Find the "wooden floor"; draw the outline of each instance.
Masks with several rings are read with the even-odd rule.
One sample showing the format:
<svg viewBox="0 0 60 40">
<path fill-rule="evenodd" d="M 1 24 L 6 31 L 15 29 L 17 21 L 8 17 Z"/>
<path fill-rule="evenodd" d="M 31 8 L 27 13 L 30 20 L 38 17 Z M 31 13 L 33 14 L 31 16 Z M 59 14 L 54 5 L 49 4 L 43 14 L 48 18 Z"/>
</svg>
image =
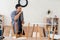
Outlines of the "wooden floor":
<svg viewBox="0 0 60 40">
<path fill-rule="evenodd" d="M 37 38 L 31 38 L 25 39 L 27 38 L 23 39 L 25 38 L 6 38 L 2 40 L 42 40 L 39 38 L 35 39 Z M 47 38 L 43 38 L 43 40 L 47 40 Z"/>
<path fill-rule="evenodd" d="M 9 28 L 11 27 L 5 27 L 4 30 L 4 34 L 5 38 L 2 40 L 40 40 L 40 38 L 32 37 L 31 36 L 31 32 L 29 32 L 29 37 L 28 38 L 24 36 L 22 37 L 17 38 L 13 38 L 14 34 L 13 35 L 13 30 L 12 32 L 12 36 L 10 38 L 10 30 L 12 30 L 12 29 Z M 27 27 L 22 28 L 24 29 L 25 33 L 27 32 Z M 47 38 L 42 38 L 43 40 L 47 40 Z M 32 31 L 32 28 L 30 28 L 30 31 Z M 35 30 L 33 31 L 36 31 L 36 27 Z M 26 33 L 25 35 L 27 35 Z M 41 29 L 41 31 L 42 31 L 42 30 Z M 42 34 L 42 36 L 43 36 L 43 35 Z"/>
</svg>

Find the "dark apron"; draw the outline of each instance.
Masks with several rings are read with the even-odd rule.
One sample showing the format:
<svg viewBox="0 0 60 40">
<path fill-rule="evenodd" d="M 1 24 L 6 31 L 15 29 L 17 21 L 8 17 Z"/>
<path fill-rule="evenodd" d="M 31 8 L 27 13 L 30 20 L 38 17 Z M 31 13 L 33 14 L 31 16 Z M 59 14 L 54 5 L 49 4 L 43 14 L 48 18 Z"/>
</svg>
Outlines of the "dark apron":
<svg viewBox="0 0 60 40">
<path fill-rule="evenodd" d="M 18 20 L 18 34 L 22 33 L 22 26 L 21 15 Z"/>
</svg>

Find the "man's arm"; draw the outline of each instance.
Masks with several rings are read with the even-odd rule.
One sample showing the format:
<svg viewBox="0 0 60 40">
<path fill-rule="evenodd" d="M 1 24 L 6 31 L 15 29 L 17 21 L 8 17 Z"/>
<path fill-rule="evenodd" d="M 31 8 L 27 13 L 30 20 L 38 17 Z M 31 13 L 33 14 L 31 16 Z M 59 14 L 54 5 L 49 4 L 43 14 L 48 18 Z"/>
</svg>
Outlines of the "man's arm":
<svg viewBox="0 0 60 40">
<path fill-rule="evenodd" d="M 23 11 L 21 15 L 22 17 L 21 16 L 22 24 L 24 24 L 24 18 Z"/>
<path fill-rule="evenodd" d="M 21 13 L 20 11 L 14 18 L 15 21 L 18 19 Z"/>
</svg>

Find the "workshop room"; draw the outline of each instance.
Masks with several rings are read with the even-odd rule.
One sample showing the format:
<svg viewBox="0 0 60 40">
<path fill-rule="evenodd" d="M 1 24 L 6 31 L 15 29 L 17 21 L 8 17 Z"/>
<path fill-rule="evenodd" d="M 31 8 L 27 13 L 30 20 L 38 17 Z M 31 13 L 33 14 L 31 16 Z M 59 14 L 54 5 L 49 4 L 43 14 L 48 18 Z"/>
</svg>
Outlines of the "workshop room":
<svg viewBox="0 0 60 40">
<path fill-rule="evenodd" d="M 0 0 L 0 40 L 60 40 L 60 0 Z"/>
</svg>

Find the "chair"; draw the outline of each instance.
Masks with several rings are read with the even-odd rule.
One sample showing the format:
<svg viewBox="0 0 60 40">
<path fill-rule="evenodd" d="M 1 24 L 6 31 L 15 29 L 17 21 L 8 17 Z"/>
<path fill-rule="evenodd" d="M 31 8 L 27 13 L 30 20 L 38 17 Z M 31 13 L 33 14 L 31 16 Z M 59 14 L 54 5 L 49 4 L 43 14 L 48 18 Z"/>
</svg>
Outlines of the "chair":
<svg viewBox="0 0 60 40">
<path fill-rule="evenodd" d="M 27 29 L 25 33 L 25 35 L 28 39 L 28 36 L 30 28 L 30 23 L 28 23 Z"/>
<path fill-rule="evenodd" d="M 56 29 L 56 27 L 54 27 L 54 29 L 53 34 L 50 34 L 50 28 L 48 28 L 48 40 L 51 40 L 58 39 L 56 40 L 60 39 L 60 35 L 56 34 L 55 35 Z"/>
<path fill-rule="evenodd" d="M 56 28 L 55 26 L 52 38 L 52 40 L 54 40 L 55 30 L 56 32 Z"/>
<path fill-rule="evenodd" d="M 37 24 L 37 28 L 40 35 L 39 39 L 42 40 L 48 40 L 48 38 L 44 37 L 43 27 L 41 27 L 38 25 Z M 38 38 L 37 37 L 37 39 L 38 39 Z"/>
<path fill-rule="evenodd" d="M 33 26 L 31 30 L 31 38 L 33 36 L 34 28 L 35 28 L 35 24 L 33 24 Z"/>
</svg>

